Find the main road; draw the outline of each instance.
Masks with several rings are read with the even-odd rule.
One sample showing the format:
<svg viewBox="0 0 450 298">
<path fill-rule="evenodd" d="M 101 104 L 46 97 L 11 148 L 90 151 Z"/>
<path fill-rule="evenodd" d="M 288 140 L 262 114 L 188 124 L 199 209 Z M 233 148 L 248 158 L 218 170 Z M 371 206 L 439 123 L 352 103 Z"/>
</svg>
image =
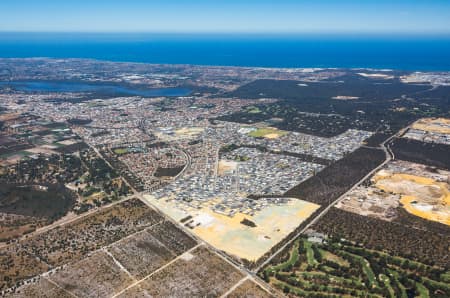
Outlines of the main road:
<svg viewBox="0 0 450 298">
<path fill-rule="evenodd" d="M 385 161 L 372 170 L 362 178 L 348 190 L 325 208 L 316 216 L 302 229 L 298 233 L 293 236 L 282 246 L 276 251 L 266 260 L 253 271 L 256 273 L 270 262 L 274 257 L 280 253 L 296 239 L 302 234 L 306 231 L 325 215 L 331 208 L 341 201 L 351 192 L 363 182 L 370 177 L 376 172 L 386 165 L 390 161 L 395 159 L 394 154 L 391 150 L 388 143 L 394 138 L 402 134 L 410 126 L 408 126 L 390 137 L 380 144 L 379 148 L 383 149 L 386 156 Z M 363 146 L 369 148 L 374 148 L 372 147 Z"/>
</svg>

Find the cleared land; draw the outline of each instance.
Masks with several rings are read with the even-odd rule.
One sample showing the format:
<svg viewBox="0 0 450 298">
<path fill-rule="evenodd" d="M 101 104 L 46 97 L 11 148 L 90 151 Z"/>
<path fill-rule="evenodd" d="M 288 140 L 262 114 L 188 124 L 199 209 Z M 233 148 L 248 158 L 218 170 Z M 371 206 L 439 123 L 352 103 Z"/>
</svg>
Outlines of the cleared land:
<svg viewBox="0 0 450 298">
<path fill-rule="evenodd" d="M 49 270 L 49 266 L 32 255 L 28 253 L 19 247 L 14 246 L 1 250 L 0 255 L 0 276 L 2 277 L 0 280 L 0 290 L 4 290 L 11 287 L 21 285 L 21 281 L 30 278 L 48 270 Z"/>
<path fill-rule="evenodd" d="M 49 276 L 49 279 L 55 282 L 65 290 L 74 294 L 79 297 L 105 297 L 110 296 L 119 291 L 122 290 L 132 283 L 133 280 L 115 263 L 113 259 L 104 252 L 100 251 L 74 264 L 70 265 L 58 272 Z"/>
<path fill-rule="evenodd" d="M 414 123 L 410 126 L 414 129 L 420 130 L 428 132 L 432 132 L 444 134 L 450 134 L 450 119 L 444 118 L 422 118 L 424 119 L 420 119 Z"/>
<path fill-rule="evenodd" d="M 170 251 L 167 247 L 153 237 L 148 230 L 146 230 L 136 235 L 114 244 L 108 250 L 114 257 L 117 260 L 137 279 L 141 279 L 160 267 L 167 263 L 177 256 Z"/>
<path fill-rule="evenodd" d="M 250 298 L 264 298 L 275 297 L 269 293 L 262 288 L 257 284 L 251 280 L 247 280 L 240 285 L 232 292 L 226 297 L 231 298 L 239 298 L 243 297 Z"/>
<path fill-rule="evenodd" d="M 431 221 L 438 222 L 446 225 L 450 225 L 450 187 L 448 183 L 450 172 L 419 164 L 412 163 L 404 161 L 392 161 L 374 175 L 370 180 L 355 189 L 344 198 L 336 207 L 355 213 L 392 221 L 393 220 L 402 220 L 403 213 L 399 209 L 403 209 L 412 215 Z"/>
<path fill-rule="evenodd" d="M 269 206 L 252 216 L 245 214 L 239 213 L 231 217 L 216 213 L 207 209 L 201 211 L 198 215 L 194 217 L 194 222 L 199 221 L 201 224 L 193 229 L 194 234 L 198 236 L 215 247 L 224 251 L 234 256 L 251 261 L 256 261 L 261 257 L 275 245 L 283 239 L 315 211 L 319 208 L 319 205 L 299 200 L 292 200 L 287 205 L 279 206 L 277 205 Z M 243 219 L 251 220 L 256 226 L 252 227 L 242 224 Z"/>
<path fill-rule="evenodd" d="M 154 204 L 175 220 L 180 221 L 188 216 L 192 217 L 188 225 L 194 234 L 218 249 L 222 250 L 233 256 L 250 261 L 256 261 L 266 253 L 274 246 L 288 235 L 320 207 L 319 205 L 296 199 L 292 199 L 286 204 L 275 205 L 267 206 L 253 215 L 241 213 L 237 213 L 232 217 L 214 212 L 207 205 L 203 208 L 190 210 L 189 213 L 182 210 L 177 206 L 174 200 L 168 201 L 155 199 L 149 196 L 144 196 L 150 203 Z M 245 218 L 254 223 L 256 227 L 251 227 L 242 223 Z M 160 225 L 154 228 L 159 229 Z"/>
<path fill-rule="evenodd" d="M 126 291 L 119 297 L 144 297 L 144 294 L 156 297 L 218 297 L 224 293 L 241 279 L 244 275 L 231 265 L 204 247 L 200 246 L 190 253 L 186 253 L 180 258 L 168 266 L 152 275 L 134 287 Z"/>
<path fill-rule="evenodd" d="M 110 244 L 162 221 L 161 216 L 137 199 L 132 199 L 101 210 L 64 226 L 59 226 L 53 229 L 0 249 L 0 258 L 2 258 L 0 270 L 1 279 L 0 290 L 20 285 L 22 281 L 45 272 L 52 268 L 80 260 L 90 253 L 102 247 Z"/>
<path fill-rule="evenodd" d="M 440 222 L 450 226 L 450 191 L 447 183 L 440 183 L 432 179 L 418 176 L 398 173 L 394 173 L 381 177 L 375 176 L 376 181 L 375 185 L 386 192 L 392 192 L 400 195 L 401 197 L 400 201 L 404 208 L 410 213 L 425 219 Z"/>
<path fill-rule="evenodd" d="M 38 282 L 21 287 L 18 291 L 14 292 L 16 293 L 7 294 L 6 297 L 27 298 L 31 297 L 50 298 L 58 297 L 61 298 L 74 298 L 72 296 L 62 289 L 58 287 L 46 279 L 41 277 Z"/>
<path fill-rule="evenodd" d="M 165 221 L 162 223 L 154 226 L 149 229 L 149 231 L 152 235 L 155 238 L 172 252 L 177 255 L 181 254 L 186 251 L 190 249 L 196 245 L 196 241 L 169 221 Z"/>
<path fill-rule="evenodd" d="M 156 223 L 162 221 L 162 217 L 138 200 L 133 199 L 102 210 L 79 220 L 68 225 L 56 228 L 20 243 L 20 245 L 52 266 L 58 266 L 69 262 L 78 260 L 88 253 L 119 240 L 124 237 L 144 229 Z"/>
<path fill-rule="evenodd" d="M 181 138 L 189 138 L 197 136 L 201 134 L 204 130 L 204 128 L 200 127 L 184 127 L 175 131 L 176 137 Z"/>
<path fill-rule="evenodd" d="M 224 160 L 220 160 L 218 164 L 218 175 L 224 175 L 233 171 L 236 169 L 238 163 L 234 161 Z"/>
</svg>

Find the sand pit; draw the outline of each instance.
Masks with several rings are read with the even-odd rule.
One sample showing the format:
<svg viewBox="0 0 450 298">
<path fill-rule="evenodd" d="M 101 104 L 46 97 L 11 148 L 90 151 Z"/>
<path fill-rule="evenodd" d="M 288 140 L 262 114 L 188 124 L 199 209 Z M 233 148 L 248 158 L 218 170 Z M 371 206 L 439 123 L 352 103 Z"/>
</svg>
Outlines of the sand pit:
<svg viewBox="0 0 450 298">
<path fill-rule="evenodd" d="M 406 210 L 410 213 L 428 220 L 440 222 L 450 226 L 450 193 L 449 184 L 442 182 L 438 182 L 433 179 L 414 175 L 394 173 L 390 174 L 385 171 L 380 171 L 373 179 L 376 187 L 386 192 L 398 194 L 401 196 L 400 202 Z"/>
</svg>

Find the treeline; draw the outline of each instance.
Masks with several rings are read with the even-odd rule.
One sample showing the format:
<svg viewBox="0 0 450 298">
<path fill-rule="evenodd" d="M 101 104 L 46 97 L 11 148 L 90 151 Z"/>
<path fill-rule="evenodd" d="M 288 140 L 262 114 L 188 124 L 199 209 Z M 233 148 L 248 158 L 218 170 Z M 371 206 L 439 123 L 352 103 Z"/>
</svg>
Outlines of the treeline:
<svg viewBox="0 0 450 298">
<path fill-rule="evenodd" d="M 367 248 L 383 251 L 384 250 L 395 256 L 399 256 L 416 260 L 426 264 L 450 268 L 450 257 L 448 253 L 450 246 L 450 237 L 443 235 L 409 227 L 399 224 L 356 214 L 332 207 L 313 228 L 318 231 L 327 235 L 350 240 L 361 244 Z"/>
<path fill-rule="evenodd" d="M 441 144 L 435 143 L 429 143 L 411 139 L 403 138 L 396 138 L 389 142 L 389 145 L 394 154 L 396 159 L 399 159 L 441 168 L 445 169 L 450 170 L 450 145 Z"/>
<path fill-rule="evenodd" d="M 40 184 L 46 189 L 39 189 L 38 186 L 34 185 L 7 183 L 0 183 L 0 212 L 7 214 L 11 213 L 12 214 L 41 218 L 45 218 L 47 223 L 50 223 L 65 215 L 75 205 L 76 199 L 75 194 L 65 187 L 64 184 Z M 17 221 L 17 225 L 20 226 L 20 221 Z"/>
<path fill-rule="evenodd" d="M 298 198 L 324 206 L 327 206 L 348 190 L 355 184 L 385 160 L 385 153 L 382 149 L 366 148 L 362 147 L 347 155 L 342 159 L 327 167 L 320 172 L 286 192 L 284 196 Z"/>
<path fill-rule="evenodd" d="M 184 169 L 185 165 L 181 165 L 183 166 L 180 166 L 172 168 L 168 168 L 158 167 L 155 172 L 154 175 L 156 177 L 174 177 L 176 176 Z"/>
</svg>

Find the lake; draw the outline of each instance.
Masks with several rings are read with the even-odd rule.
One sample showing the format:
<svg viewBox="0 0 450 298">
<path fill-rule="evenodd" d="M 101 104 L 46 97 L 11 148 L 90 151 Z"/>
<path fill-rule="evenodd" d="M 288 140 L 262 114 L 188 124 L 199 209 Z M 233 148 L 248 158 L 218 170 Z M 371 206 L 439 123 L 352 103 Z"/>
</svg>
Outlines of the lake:
<svg viewBox="0 0 450 298">
<path fill-rule="evenodd" d="M 0 87 L 8 87 L 17 91 L 30 92 L 42 92 L 46 93 L 53 92 L 71 92 L 78 93 L 83 92 L 102 94 L 107 94 L 113 96 L 131 96 L 154 97 L 164 96 L 168 97 L 185 96 L 190 94 L 192 90 L 185 88 L 157 88 L 145 89 L 141 87 L 137 88 L 128 87 L 120 85 L 95 83 L 77 82 L 51 81 L 10 81 L 6 82 L 0 82 Z"/>
</svg>

